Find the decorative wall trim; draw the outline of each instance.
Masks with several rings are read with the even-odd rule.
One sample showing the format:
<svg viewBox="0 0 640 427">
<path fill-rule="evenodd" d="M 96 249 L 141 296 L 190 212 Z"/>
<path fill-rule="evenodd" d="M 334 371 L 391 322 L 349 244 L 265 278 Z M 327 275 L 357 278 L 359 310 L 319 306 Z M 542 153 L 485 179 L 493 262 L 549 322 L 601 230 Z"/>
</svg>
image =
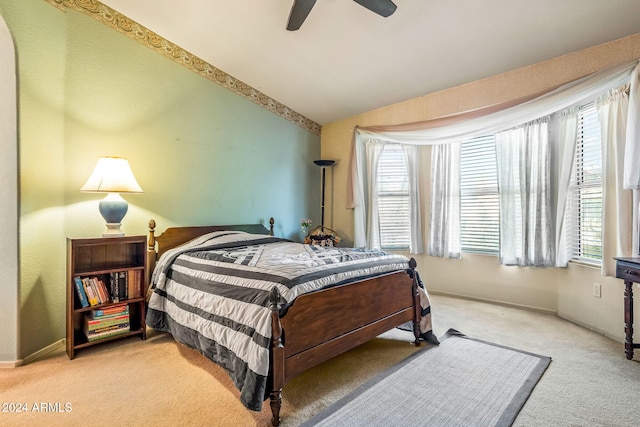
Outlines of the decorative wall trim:
<svg viewBox="0 0 640 427">
<path fill-rule="evenodd" d="M 253 102 L 258 105 L 316 135 L 320 135 L 321 126 L 313 121 L 289 108 L 257 90 L 167 40 L 150 30 L 109 7 L 97 0 L 44 0 L 64 11 L 68 8 L 88 15 L 134 40 L 144 45 L 169 59 L 195 72 L 221 86 Z"/>
</svg>

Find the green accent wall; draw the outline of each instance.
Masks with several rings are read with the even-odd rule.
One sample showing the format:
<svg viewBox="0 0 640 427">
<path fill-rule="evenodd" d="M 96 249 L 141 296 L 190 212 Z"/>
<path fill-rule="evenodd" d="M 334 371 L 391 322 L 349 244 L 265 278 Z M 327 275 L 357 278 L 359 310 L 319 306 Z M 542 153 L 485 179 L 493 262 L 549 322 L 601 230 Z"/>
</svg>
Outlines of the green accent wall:
<svg viewBox="0 0 640 427">
<path fill-rule="evenodd" d="M 176 225 L 267 223 L 271 215 L 276 219 L 275 235 L 299 240 L 299 219 L 308 217 L 320 223 L 320 169 L 312 163 L 320 157 L 320 137 L 223 88 L 83 14 L 71 10 L 64 12 L 41 0 L 0 0 L 0 12 L 14 37 L 18 67 L 20 206 L 20 246 L 19 357 L 25 357 L 65 337 L 65 238 L 101 236 L 105 224 L 98 212 L 98 202 L 103 195 L 78 192 L 99 158 L 106 155 L 127 157 L 144 194 L 123 195 L 130 205 L 122 227 L 127 235 L 146 234 L 148 219 L 156 219 L 158 231 Z M 0 350 L 5 339 L 0 336 Z"/>
</svg>

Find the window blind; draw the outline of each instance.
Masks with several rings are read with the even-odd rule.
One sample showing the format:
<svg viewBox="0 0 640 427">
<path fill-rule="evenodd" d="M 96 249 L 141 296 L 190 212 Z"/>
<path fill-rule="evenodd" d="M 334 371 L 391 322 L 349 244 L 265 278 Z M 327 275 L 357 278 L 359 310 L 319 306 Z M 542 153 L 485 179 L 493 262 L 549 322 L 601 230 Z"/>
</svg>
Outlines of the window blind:
<svg viewBox="0 0 640 427">
<path fill-rule="evenodd" d="M 570 191 L 568 202 L 569 222 L 568 231 L 569 235 L 568 242 L 571 259 L 583 262 L 600 265 L 602 261 L 602 198 L 603 194 L 602 185 L 602 159 L 600 125 L 594 103 L 585 106 L 580 109 L 578 120 L 578 130 L 574 166 L 572 171 Z"/>
<path fill-rule="evenodd" d="M 382 249 L 408 249 L 410 245 L 410 223 L 409 188 L 408 173 L 404 153 L 401 147 L 396 145 L 386 145 L 379 160 L 378 169 L 378 201 L 381 245 Z"/>
<path fill-rule="evenodd" d="M 463 252 L 478 253 L 497 255 L 499 251 L 499 204 L 495 142 L 493 135 L 488 135 L 464 141 L 461 146 L 460 179 L 460 212 L 461 234 L 461 248 Z"/>
</svg>

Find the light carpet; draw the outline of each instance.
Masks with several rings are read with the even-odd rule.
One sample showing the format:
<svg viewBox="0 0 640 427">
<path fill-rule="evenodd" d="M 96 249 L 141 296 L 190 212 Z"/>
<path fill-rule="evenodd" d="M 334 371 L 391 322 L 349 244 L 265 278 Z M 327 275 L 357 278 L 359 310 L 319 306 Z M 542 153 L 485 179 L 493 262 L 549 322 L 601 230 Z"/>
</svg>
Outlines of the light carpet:
<svg viewBox="0 0 640 427">
<path fill-rule="evenodd" d="M 451 426 L 510 426 L 550 363 L 551 358 L 498 345 L 468 337 L 451 328 L 441 339 L 441 344 L 415 353 L 397 365 L 373 379 L 303 424 L 304 427 L 315 426 Z"/>
</svg>

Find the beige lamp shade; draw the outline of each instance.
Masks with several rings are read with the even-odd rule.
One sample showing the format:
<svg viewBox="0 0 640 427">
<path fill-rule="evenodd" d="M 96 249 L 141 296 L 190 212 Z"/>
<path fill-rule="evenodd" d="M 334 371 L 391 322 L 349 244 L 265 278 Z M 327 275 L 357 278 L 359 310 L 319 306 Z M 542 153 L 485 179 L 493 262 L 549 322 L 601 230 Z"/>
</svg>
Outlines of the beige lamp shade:
<svg viewBox="0 0 640 427">
<path fill-rule="evenodd" d="M 84 192 L 99 192 L 108 193 L 106 197 L 99 203 L 99 210 L 106 222 L 107 231 L 103 232 L 103 237 L 120 237 L 125 235 L 120 228 L 122 220 L 126 214 L 128 209 L 128 203 L 121 197 L 119 193 L 142 193 L 143 191 L 137 182 L 126 159 L 118 157 L 104 157 L 99 159 L 91 175 L 84 185 L 80 190 Z"/>
<path fill-rule="evenodd" d="M 79 191 L 88 192 L 130 193 L 143 193 L 143 191 L 137 182 L 134 176 L 127 159 L 119 157 L 101 157 L 98 161 L 91 175 Z"/>
</svg>

